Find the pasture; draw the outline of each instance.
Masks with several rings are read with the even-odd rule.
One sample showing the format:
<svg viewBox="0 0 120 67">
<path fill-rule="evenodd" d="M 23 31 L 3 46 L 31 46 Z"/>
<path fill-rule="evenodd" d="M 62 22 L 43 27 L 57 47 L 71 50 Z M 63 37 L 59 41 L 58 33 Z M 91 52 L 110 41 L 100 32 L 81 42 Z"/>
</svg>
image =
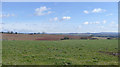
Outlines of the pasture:
<svg viewBox="0 0 120 67">
<path fill-rule="evenodd" d="M 118 63 L 118 58 L 116 54 L 118 49 L 118 40 L 67 40 L 49 41 L 38 41 L 20 40 L 4 40 L 3 43 L 2 60 L 4 65 L 117 65 Z"/>
</svg>

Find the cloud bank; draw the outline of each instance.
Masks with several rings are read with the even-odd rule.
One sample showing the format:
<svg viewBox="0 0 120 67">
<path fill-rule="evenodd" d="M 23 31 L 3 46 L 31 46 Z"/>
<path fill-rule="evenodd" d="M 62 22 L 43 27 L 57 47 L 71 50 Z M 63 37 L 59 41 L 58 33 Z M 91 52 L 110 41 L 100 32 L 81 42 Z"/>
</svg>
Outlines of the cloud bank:
<svg viewBox="0 0 120 67">
<path fill-rule="evenodd" d="M 48 8 L 45 6 L 41 6 L 43 7 L 37 8 L 35 10 L 35 15 L 38 16 L 47 15 L 52 13 L 52 11 L 48 11 L 52 8 Z"/>
</svg>

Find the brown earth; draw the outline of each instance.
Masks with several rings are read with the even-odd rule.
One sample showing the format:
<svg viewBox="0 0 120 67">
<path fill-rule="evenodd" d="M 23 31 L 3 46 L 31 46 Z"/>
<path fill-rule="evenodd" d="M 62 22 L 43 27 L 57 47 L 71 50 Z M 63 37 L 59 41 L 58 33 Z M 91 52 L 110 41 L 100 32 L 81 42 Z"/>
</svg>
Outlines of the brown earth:
<svg viewBox="0 0 120 67">
<path fill-rule="evenodd" d="M 53 34 L 55 35 L 51 34 L 2 34 L 2 40 L 60 40 L 65 37 L 65 36 L 70 38 L 71 39 L 80 39 L 83 38 L 79 36 L 65 35 L 57 35 Z M 88 38 L 88 37 L 87 36 L 87 38 Z"/>
</svg>

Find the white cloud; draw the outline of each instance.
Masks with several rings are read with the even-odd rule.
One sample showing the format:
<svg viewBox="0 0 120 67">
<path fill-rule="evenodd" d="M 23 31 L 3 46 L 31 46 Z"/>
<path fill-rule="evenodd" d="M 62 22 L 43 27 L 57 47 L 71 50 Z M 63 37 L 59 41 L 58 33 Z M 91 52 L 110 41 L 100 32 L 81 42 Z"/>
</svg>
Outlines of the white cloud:
<svg viewBox="0 0 120 67">
<path fill-rule="evenodd" d="M 0 18 L 5 18 L 15 16 L 15 14 L 11 14 L 7 13 L 9 14 L 2 14 L 1 13 Z"/>
<path fill-rule="evenodd" d="M 99 8 L 96 8 L 91 11 L 94 13 L 105 12 L 107 10 Z"/>
<path fill-rule="evenodd" d="M 105 20 L 103 20 L 103 24 L 106 24 L 107 21 Z"/>
<path fill-rule="evenodd" d="M 98 21 L 94 22 L 89 22 L 89 24 L 100 24 L 100 22 Z"/>
<path fill-rule="evenodd" d="M 82 11 L 86 14 L 88 14 L 90 12 L 86 10 Z"/>
<path fill-rule="evenodd" d="M 39 33 L 44 32 L 49 33 L 53 33 L 60 32 L 58 33 L 65 32 L 74 32 L 75 31 L 73 27 L 72 30 L 70 25 L 69 27 L 69 23 L 49 23 L 43 22 L 38 24 L 38 22 L 34 23 L 30 23 L 26 22 L 28 23 L 24 22 L 15 23 L 17 22 L 10 22 L 12 23 L 7 23 L 2 26 L 3 27 L 2 30 L 5 31 L 12 31 L 16 32 L 14 31 L 19 32 L 28 32 L 26 33 L 32 32 L 36 32 L 34 33 L 41 32 Z M 67 28 L 70 27 L 69 31 Z M 65 26 L 66 28 L 64 28 Z M 67 24 L 67 27 L 66 26 Z"/>
<path fill-rule="evenodd" d="M 53 17 L 55 18 L 50 19 L 50 21 L 58 21 L 59 20 L 58 17 Z"/>
<path fill-rule="evenodd" d="M 83 24 L 87 25 L 90 24 L 100 24 L 100 22 L 98 21 L 94 22 L 84 22 Z"/>
<path fill-rule="evenodd" d="M 105 20 L 101 21 L 100 21 L 88 22 L 88 21 L 83 23 L 83 24 L 87 24 L 85 25 L 90 24 L 106 24 L 108 22 Z M 111 24 L 114 24 L 116 22 L 111 22 Z"/>
<path fill-rule="evenodd" d="M 62 16 L 62 20 L 70 20 L 72 18 L 68 16 L 64 16 L 63 18 Z"/>
<path fill-rule="evenodd" d="M 83 12 L 86 14 L 92 13 L 96 13 L 105 12 L 107 10 L 100 8 L 96 8 L 90 11 L 91 10 L 84 10 Z"/>
<path fill-rule="evenodd" d="M 92 23 L 94 24 L 100 24 L 100 22 L 98 21 L 94 22 Z"/>
<path fill-rule="evenodd" d="M 85 25 L 89 24 L 89 22 L 84 22 Z"/>
<path fill-rule="evenodd" d="M 61 18 L 55 17 L 49 20 L 52 21 L 59 21 L 70 20 L 72 18 L 69 16 L 64 16 Z"/>
<path fill-rule="evenodd" d="M 53 13 L 51 11 L 47 11 L 52 8 L 48 8 L 45 6 L 41 6 L 43 7 L 37 8 L 35 10 L 35 15 L 38 16 L 47 15 Z"/>
</svg>

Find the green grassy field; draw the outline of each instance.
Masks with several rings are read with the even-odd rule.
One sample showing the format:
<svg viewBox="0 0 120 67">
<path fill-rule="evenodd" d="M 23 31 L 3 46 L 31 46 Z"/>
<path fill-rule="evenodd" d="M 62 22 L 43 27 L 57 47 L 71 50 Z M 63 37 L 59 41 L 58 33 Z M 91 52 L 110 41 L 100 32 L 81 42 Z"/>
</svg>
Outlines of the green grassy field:
<svg viewBox="0 0 120 67">
<path fill-rule="evenodd" d="M 118 64 L 118 60 L 117 56 L 109 55 L 110 54 L 101 53 L 98 51 L 113 52 L 117 52 L 118 48 L 118 41 L 116 40 L 64 40 L 60 41 L 3 41 L 3 55 L 2 60 L 3 58 L 3 64 L 8 65 L 116 65 Z"/>
</svg>

